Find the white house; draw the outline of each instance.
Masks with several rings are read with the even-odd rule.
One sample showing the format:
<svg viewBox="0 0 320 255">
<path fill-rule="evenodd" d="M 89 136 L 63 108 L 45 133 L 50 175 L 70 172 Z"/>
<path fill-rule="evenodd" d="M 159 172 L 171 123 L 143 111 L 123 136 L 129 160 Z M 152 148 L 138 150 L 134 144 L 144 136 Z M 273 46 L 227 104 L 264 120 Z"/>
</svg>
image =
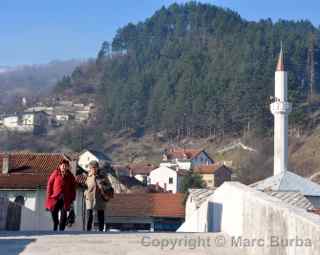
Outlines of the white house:
<svg viewBox="0 0 320 255">
<path fill-rule="evenodd" d="M 52 230 L 52 225 L 51 214 L 45 210 L 46 187 L 48 178 L 52 171 L 57 168 L 60 162 L 65 159 L 70 160 L 63 154 L 29 153 L 0 153 L 0 197 L 5 198 L 24 206 L 25 210 L 21 211 L 24 213 L 21 220 L 20 230 Z M 77 191 L 76 202 L 75 200 L 74 205 L 76 216 L 76 221 L 70 230 L 83 230 L 83 224 L 82 214 L 83 208 L 83 191 L 79 188 Z M 75 172 L 74 168 L 75 164 L 71 164 L 72 171 Z"/>
<path fill-rule="evenodd" d="M 41 133 L 45 132 L 48 124 L 48 120 L 47 115 L 45 112 L 39 111 L 41 112 L 26 112 L 19 114 L 11 116 L 5 117 L 3 120 L 3 127 L 13 131 L 22 132 Z"/>
<path fill-rule="evenodd" d="M 64 114 L 60 113 L 62 114 L 57 114 L 55 115 L 55 119 L 59 122 L 69 121 L 71 118 L 72 117 L 68 114 Z"/>
<path fill-rule="evenodd" d="M 91 150 L 84 150 L 84 151 L 80 153 L 79 157 L 78 164 L 81 168 L 87 171 L 89 170 L 88 166 L 90 162 L 91 161 L 95 160 L 96 162 L 97 160 L 101 168 L 103 166 L 106 164 L 110 164 L 111 163 L 111 159 L 106 155 L 103 153 L 99 151 Z"/>
<path fill-rule="evenodd" d="M 165 151 L 163 155 L 163 161 L 160 165 L 170 167 L 178 166 L 179 169 L 188 170 L 190 170 L 194 167 L 200 165 L 206 165 L 213 164 L 214 160 L 209 156 L 205 150 L 201 149 L 183 149 L 180 148 L 176 149 L 170 149 Z"/>
<path fill-rule="evenodd" d="M 147 163 L 137 163 L 135 164 L 130 164 L 127 166 L 128 170 L 130 176 L 134 177 L 141 182 L 145 184 L 150 184 L 150 172 L 156 168 L 153 164 Z"/>
<path fill-rule="evenodd" d="M 186 171 L 180 170 L 175 170 L 171 168 L 164 166 L 160 166 L 160 167 L 155 169 L 151 171 L 149 177 L 150 177 L 150 181 L 152 185 L 158 185 L 162 188 L 167 191 L 171 191 L 172 193 L 176 193 L 181 191 L 181 185 L 182 177 L 187 174 Z"/>
<path fill-rule="evenodd" d="M 79 110 L 75 112 L 75 120 L 79 122 L 87 121 L 90 117 L 90 110 Z"/>
<path fill-rule="evenodd" d="M 54 109 L 53 107 L 45 106 L 36 106 L 28 108 L 24 111 L 27 112 L 38 112 L 42 111 L 48 114 L 48 115 L 52 115 Z"/>
</svg>

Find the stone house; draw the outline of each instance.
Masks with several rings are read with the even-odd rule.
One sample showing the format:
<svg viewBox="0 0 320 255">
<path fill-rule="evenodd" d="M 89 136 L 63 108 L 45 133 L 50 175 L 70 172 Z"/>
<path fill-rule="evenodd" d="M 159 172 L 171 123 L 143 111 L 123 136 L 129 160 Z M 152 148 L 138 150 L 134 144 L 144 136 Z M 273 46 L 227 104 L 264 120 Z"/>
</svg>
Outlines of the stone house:
<svg viewBox="0 0 320 255">
<path fill-rule="evenodd" d="M 217 163 L 206 165 L 199 165 L 195 167 L 194 167 L 193 171 L 196 173 L 200 174 L 205 182 L 207 187 L 209 188 L 213 188 L 218 187 L 225 181 L 231 181 L 232 171 L 229 167 L 225 166 L 222 162 L 215 162 Z"/>
</svg>

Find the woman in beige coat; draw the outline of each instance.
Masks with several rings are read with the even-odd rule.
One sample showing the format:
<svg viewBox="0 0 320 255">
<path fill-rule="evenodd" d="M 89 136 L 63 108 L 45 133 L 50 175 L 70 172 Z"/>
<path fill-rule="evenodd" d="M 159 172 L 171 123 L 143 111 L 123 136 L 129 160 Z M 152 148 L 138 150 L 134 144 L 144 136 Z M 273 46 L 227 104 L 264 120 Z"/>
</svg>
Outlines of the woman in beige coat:
<svg viewBox="0 0 320 255">
<path fill-rule="evenodd" d="M 87 231 L 91 231 L 92 227 L 93 219 L 93 210 L 96 210 L 98 219 L 99 231 L 103 231 L 104 227 L 104 212 L 106 203 L 112 196 L 109 192 L 112 188 L 107 178 L 102 176 L 98 174 L 99 169 L 99 165 L 97 161 L 91 161 L 89 164 L 89 174 L 86 181 L 86 190 L 84 194 L 87 213 L 88 217 L 87 218 Z"/>
</svg>

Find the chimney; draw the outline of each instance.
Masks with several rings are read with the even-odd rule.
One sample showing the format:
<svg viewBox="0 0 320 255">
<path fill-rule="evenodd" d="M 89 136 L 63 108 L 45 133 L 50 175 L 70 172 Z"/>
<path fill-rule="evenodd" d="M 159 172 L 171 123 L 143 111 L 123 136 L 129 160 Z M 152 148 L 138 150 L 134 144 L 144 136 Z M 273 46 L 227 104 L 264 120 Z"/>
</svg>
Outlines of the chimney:
<svg viewBox="0 0 320 255">
<path fill-rule="evenodd" d="M 2 174 L 9 174 L 9 154 L 5 154 L 3 157 L 2 168 Z"/>
</svg>

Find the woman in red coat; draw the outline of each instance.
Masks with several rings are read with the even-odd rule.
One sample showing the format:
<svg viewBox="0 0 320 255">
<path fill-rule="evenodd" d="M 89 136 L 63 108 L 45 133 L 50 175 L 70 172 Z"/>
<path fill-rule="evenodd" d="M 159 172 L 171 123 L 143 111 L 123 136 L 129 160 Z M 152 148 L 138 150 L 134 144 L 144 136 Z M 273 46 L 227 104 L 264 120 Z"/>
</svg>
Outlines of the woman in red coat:
<svg viewBox="0 0 320 255">
<path fill-rule="evenodd" d="M 75 199 L 76 195 L 76 190 L 75 179 L 73 175 L 69 169 L 69 162 L 65 160 L 59 164 L 58 168 L 53 171 L 48 180 L 47 187 L 47 195 L 45 208 L 51 211 L 53 223 L 53 228 L 55 232 L 59 226 L 59 231 L 64 231 L 67 219 L 67 211 L 69 211 L 72 203 Z M 60 222 L 58 215 L 60 210 Z"/>
</svg>

